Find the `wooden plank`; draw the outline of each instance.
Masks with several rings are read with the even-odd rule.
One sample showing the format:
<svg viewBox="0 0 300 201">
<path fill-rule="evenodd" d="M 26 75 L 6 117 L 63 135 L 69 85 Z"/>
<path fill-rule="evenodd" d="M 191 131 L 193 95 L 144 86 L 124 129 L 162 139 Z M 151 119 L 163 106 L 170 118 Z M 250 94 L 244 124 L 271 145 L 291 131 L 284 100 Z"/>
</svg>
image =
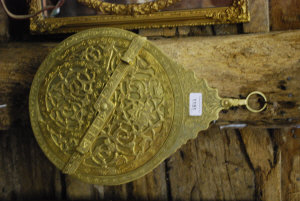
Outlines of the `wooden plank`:
<svg viewBox="0 0 300 201">
<path fill-rule="evenodd" d="M 243 27 L 244 33 L 252 33 L 265 32 L 269 32 L 270 28 L 269 15 L 269 0 L 249 0 L 249 10 L 251 18 L 250 22 L 246 23 L 243 24 Z"/>
<path fill-rule="evenodd" d="M 238 26 L 235 24 L 220 24 L 218 25 L 214 25 L 213 28 L 215 35 L 226 35 L 237 34 L 238 32 Z"/>
<path fill-rule="evenodd" d="M 61 199 L 61 193 L 62 189 L 60 177 L 57 170 L 44 155 L 34 138 L 29 124 L 26 128 L 18 129 L 12 129 L 8 131 L 2 131 L 0 138 L 0 187 L 1 191 L 0 196 L 0 200 L 29 200 L 33 198 L 38 199 Z"/>
<path fill-rule="evenodd" d="M 298 78 L 300 75 L 300 31 L 275 33 L 232 36 L 212 37 L 195 37 L 176 39 L 169 39 L 154 41 L 157 46 L 163 50 L 166 54 L 186 68 L 194 71 L 197 77 L 204 78 L 208 81 L 208 85 L 218 89 L 221 97 L 235 97 L 233 98 L 245 97 L 252 91 L 261 91 L 266 94 L 268 101 L 268 109 L 260 114 L 251 113 L 245 109 L 230 110 L 226 113 L 220 113 L 220 117 L 217 123 L 223 124 L 238 122 L 244 122 L 251 125 L 278 126 L 297 124 L 299 123 L 300 111 L 299 107 L 300 103 L 300 81 Z"/>
<path fill-rule="evenodd" d="M 256 191 L 257 191 L 256 195 L 258 200 L 269 201 L 281 201 L 281 156 L 280 152 L 275 153 L 274 144 L 272 143 L 272 139 L 267 129 L 260 129 L 246 128 L 241 130 L 241 134 L 246 150 L 248 156 L 255 173 L 256 181 L 255 179 Z"/>
<path fill-rule="evenodd" d="M 65 178 L 65 184 L 66 196 L 67 200 L 91 200 L 95 197 L 95 193 L 94 188 L 92 184 L 88 184 L 81 181 L 69 175 L 66 175 Z"/>
<path fill-rule="evenodd" d="M 151 37 L 149 38 L 158 37 L 172 37 L 176 35 L 176 27 L 173 27 L 169 28 L 161 28 L 145 29 L 139 29 L 139 35 L 146 37 Z"/>
<path fill-rule="evenodd" d="M 292 31 L 294 32 L 272 33 L 260 35 L 253 35 L 209 37 L 192 37 L 152 40 L 155 44 L 174 60 L 186 68 L 194 71 L 197 77 L 206 79 L 210 87 L 217 88 L 221 97 L 230 97 L 234 98 L 245 97 L 252 91 L 258 90 L 264 92 L 268 99 L 268 107 L 266 111 L 258 114 L 250 112 L 244 108 L 233 109 L 226 112 L 221 113 L 217 124 L 240 123 L 262 126 L 278 126 L 295 125 L 299 123 L 300 119 L 300 79 L 299 81 L 300 73 L 300 31 Z M 49 52 L 56 44 L 50 43 L 10 43 L 0 45 L 0 105 L 7 104 L 7 108 L 1 108 L 0 119 L 0 129 L 5 129 L 21 125 L 28 121 L 28 105 L 27 101 L 31 82 L 35 72 L 42 61 Z"/>
<path fill-rule="evenodd" d="M 191 140 L 174 154 L 170 158 L 167 162 L 168 173 L 170 180 L 171 200 L 254 200 L 255 192 L 255 184 L 254 182 L 255 176 L 253 171 L 247 160 L 241 147 L 239 136 L 233 129 L 225 130 L 221 130 L 217 127 L 213 127 L 208 130 L 200 133 L 196 140 Z"/>
<path fill-rule="evenodd" d="M 1 191 L 0 200 L 33 199 L 44 199 L 93 200 L 97 199 L 106 200 L 187 200 L 193 199 L 198 200 L 251 200 L 255 198 L 263 200 L 279 200 L 281 193 L 279 189 L 283 189 L 283 200 L 291 201 L 299 199 L 299 172 L 300 154 L 299 150 L 300 129 L 279 129 L 273 134 L 265 129 L 257 129 L 249 128 L 241 130 L 241 135 L 234 130 L 221 130 L 217 127 L 213 127 L 208 130 L 200 133 L 197 139 L 191 140 L 167 160 L 167 175 L 165 175 L 165 164 L 163 163 L 151 173 L 140 179 L 128 184 L 112 187 L 108 187 L 86 184 L 67 176 L 62 178 L 60 173 L 44 156 L 39 149 L 29 128 L 17 129 L 3 132 L 0 136 L 0 165 L 0 187 Z M 170 198 L 166 192 L 170 190 Z M 282 179 L 283 185 L 279 186 Z M 274 138 L 278 138 L 274 144 Z"/>
<path fill-rule="evenodd" d="M 113 199 L 118 200 L 128 200 L 128 198 L 140 200 L 140 199 L 149 200 L 167 200 L 167 189 L 165 177 L 165 164 L 163 163 L 158 167 L 144 177 L 131 183 L 112 187 L 88 184 L 80 181 L 68 175 L 64 175 L 56 168 L 49 161 L 42 152 L 36 141 L 28 123 L 27 127 L 5 131 L 1 131 L 0 138 L 0 187 L 1 191 L 0 196 L 0 200 L 18 200 L 22 199 L 49 200 L 59 200 L 63 199 L 72 200 L 91 200 L 100 199 L 109 200 Z"/>
<path fill-rule="evenodd" d="M 250 200 L 259 199 L 263 201 L 272 200 L 278 200 L 282 196 L 285 201 L 299 200 L 300 150 L 300 129 L 278 129 L 274 132 L 271 130 L 247 128 L 240 131 L 229 129 L 220 130 L 218 127 L 214 126 L 207 130 L 200 133 L 196 139 L 191 140 L 157 168 L 152 172 L 144 177 L 127 184 L 111 187 L 86 184 L 69 176 L 63 176 L 46 158 L 36 143 L 32 131 L 27 123 L 27 127 L 5 131 L 1 131 L 0 140 L 0 178 L 1 200 L 18 200 L 22 199 L 47 200 L 59 200 L 63 199 L 72 200 L 229 200 Z"/>
<path fill-rule="evenodd" d="M 285 1 L 279 0 L 271 0 L 270 3 L 270 10 L 271 26 L 271 30 L 275 31 L 278 30 L 299 29 L 300 27 L 300 20 L 299 16 L 300 10 L 300 1 L 298 0 L 283 0 Z"/>
<path fill-rule="evenodd" d="M 42 61 L 46 57 L 49 52 L 56 44 L 45 44 L 11 43 L 2 43 L 0 50 L 0 55 L 2 55 L 0 62 L 0 105 L 4 106 L 0 110 L 0 129 L 12 127 L 13 128 L 17 126 L 20 127 L 26 127 L 26 125 L 29 125 L 28 112 L 28 99 L 31 83 L 34 75 Z M 20 58 L 17 61 L 16 58 Z"/>
<path fill-rule="evenodd" d="M 190 34 L 191 28 L 192 27 L 187 26 L 184 26 L 176 28 L 178 29 L 178 32 L 179 36 L 188 36 Z"/>
<path fill-rule="evenodd" d="M 150 200 L 148 201 L 154 200 L 167 201 L 168 199 L 167 187 L 165 169 L 165 164 L 164 162 L 161 164 L 151 172 L 149 173 L 145 176 L 137 180 L 132 182 L 133 189 L 132 194 L 133 199 L 136 200 Z"/>
<path fill-rule="evenodd" d="M 256 178 L 255 181 L 258 199 L 265 201 L 272 200 L 280 200 L 291 201 L 300 200 L 300 128 L 286 128 L 270 130 L 247 128 L 240 131 L 246 149 L 246 153 L 248 156 L 255 171 Z"/>
<path fill-rule="evenodd" d="M 0 4 L 0 42 L 8 41 L 9 37 L 9 22 L 8 17 L 5 12 L 2 6 L 2 4 Z"/>
<path fill-rule="evenodd" d="M 190 27 L 190 33 L 188 33 L 192 36 L 209 36 L 213 35 L 213 26 L 194 26 Z"/>
<path fill-rule="evenodd" d="M 93 200 L 97 199 L 106 200 L 150 200 L 154 200 L 167 201 L 168 199 L 167 187 L 165 171 L 165 163 L 163 163 L 156 168 L 145 176 L 130 183 L 121 185 L 113 186 L 104 186 L 88 184 L 80 181 L 70 176 L 66 175 L 65 178 L 66 198 L 69 200 Z"/>
<path fill-rule="evenodd" d="M 300 200 L 300 128 L 284 128 L 282 129 L 275 129 L 274 134 L 277 143 L 278 149 L 281 153 L 282 167 L 281 177 L 282 185 L 281 184 L 282 190 L 282 200 L 293 201 Z"/>
<path fill-rule="evenodd" d="M 103 196 L 102 199 L 105 200 L 128 200 L 131 196 L 132 198 L 132 183 L 128 183 L 128 184 L 119 185 L 115 186 L 104 186 L 103 192 Z"/>
</svg>

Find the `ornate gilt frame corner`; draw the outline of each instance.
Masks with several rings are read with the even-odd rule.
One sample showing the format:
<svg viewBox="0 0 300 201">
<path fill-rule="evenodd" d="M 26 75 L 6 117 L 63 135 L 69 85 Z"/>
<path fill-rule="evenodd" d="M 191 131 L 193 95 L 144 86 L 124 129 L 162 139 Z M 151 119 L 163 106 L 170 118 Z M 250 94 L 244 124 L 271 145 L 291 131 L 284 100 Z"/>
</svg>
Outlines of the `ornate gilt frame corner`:
<svg viewBox="0 0 300 201">
<path fill-rule="evenodd" d="M 250 16 L 248 8 L 248 0 L 234 0 L 232 6 L 226 7 L 209 8 L 188 10 L 159 12 L 145 15 L 134 15 L 136 16 L 129 15 L 123 16 L 125 15 L 86 16 L 74 17 L 52 18 L 44 18 L 42 14 L 40 14 L 30 20 L 30 29 L 32 33 L 68 33 L 77 32 L 86 29 L 96 27 L 102 27 L 106 26 L 127 29 L 161 28 L 162 27 L 190 26 L 220 24 L 241 23 L 250 21 Z M 30 13 L 33 13 L 41 9 L 42 5 L 40 0 L 32 0 L 30 4 Z"/>
</svg>

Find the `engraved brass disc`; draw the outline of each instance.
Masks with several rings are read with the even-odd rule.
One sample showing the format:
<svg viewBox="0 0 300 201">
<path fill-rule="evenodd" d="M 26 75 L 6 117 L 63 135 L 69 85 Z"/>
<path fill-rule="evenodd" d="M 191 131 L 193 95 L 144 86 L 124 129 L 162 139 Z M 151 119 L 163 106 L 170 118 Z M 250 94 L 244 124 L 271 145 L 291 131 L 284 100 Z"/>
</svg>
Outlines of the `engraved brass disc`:
<svg viewBox="0 0 300 201">
<path fill-rule="evenodd" d="M 136 35 L 126 31 L 114 29 L 99 29 L 86 31 L 72 36 L 61 44 L 48 56 L 39 69 L 34 79 L 31 90 L 30 99 L 31 122 L 36 137 L 43 150 L 52 162 L 62 170 L 76 148 L 98 113 L 93 106 L 115 70 L 121 62 L 121 58 L 128 48 L 132 40 Z M 97 134 L 99 135 L 94 141 L 75 174 L 79 178 L 91 183 L 110 184 L 116 184 L 125 182 L 145 173 L 143 166 L 156 155 L 160 151 L 170 132 L 174 116 L 174 98 L 171 84 L 165 68 L 161 66 L 164 62 L 156 58 L 160 53 L 150 43 L 146 43 L 111 97 L 108 97 L 115 107 L 113 112 L 102 129 Z M 169 66 L 170 73 L 174 74 Z"/>
<path fill-rule="evenodd" d="M 217 95 L 217 90 L 209 88 L 204 79 L 196 79 L 193 72 L 188 72 L 172 61 L 157 48 L 147 40 L 133 33 L 119 29 L 107 28 L 101 28 L 83 31 L 70 37 L 57 46 L 44 61 L 36 73 L 31 88 L 29 102 L 31 124 L 36 138 L 40 146 L 49 159 L 60 169 L 65 173 L 70 174 L 86 182 L 105 185 L 113 185 L 125 183 L 141 177 L 153 169 L 173 153 L 189 139 L 196 137 L 198 132 L 207 128 L 210 122 L 217 119 L 219 111 L 232 105 L 241 105 L 248 102 L 243 100 L 222 99 Z M 191 103 L 190 94 L 201 94 L 201 111 L 191 115 Z"/>
</svg>

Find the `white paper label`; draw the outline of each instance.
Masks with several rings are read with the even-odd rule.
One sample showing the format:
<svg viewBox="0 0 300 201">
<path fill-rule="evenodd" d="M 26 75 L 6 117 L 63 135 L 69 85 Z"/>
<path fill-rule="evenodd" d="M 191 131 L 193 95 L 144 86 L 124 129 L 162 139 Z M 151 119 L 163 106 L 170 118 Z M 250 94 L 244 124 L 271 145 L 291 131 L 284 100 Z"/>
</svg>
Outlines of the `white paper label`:
<svg viewBox="0 0 300 201">
<path fill-rule="evenodd" d="M 202 114 L 202 93 L 190 93 L 189 100 L 189 115 L 192 116 L 201 116 Z"/>
</svg>

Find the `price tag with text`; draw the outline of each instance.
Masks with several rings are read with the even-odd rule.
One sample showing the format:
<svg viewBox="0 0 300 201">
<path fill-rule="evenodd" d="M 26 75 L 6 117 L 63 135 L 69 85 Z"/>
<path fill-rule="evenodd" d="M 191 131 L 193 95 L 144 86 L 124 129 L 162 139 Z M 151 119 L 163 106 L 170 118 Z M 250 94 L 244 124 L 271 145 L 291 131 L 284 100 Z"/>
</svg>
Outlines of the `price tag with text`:
<svg viewBox="0 0 300 201">
<path fill-rule="evenodd" d="M 201 116 L 202 114 L 202 93 L 190 93 L 189 100 L 189 115 L 192 116 Z"/>
</svg>

